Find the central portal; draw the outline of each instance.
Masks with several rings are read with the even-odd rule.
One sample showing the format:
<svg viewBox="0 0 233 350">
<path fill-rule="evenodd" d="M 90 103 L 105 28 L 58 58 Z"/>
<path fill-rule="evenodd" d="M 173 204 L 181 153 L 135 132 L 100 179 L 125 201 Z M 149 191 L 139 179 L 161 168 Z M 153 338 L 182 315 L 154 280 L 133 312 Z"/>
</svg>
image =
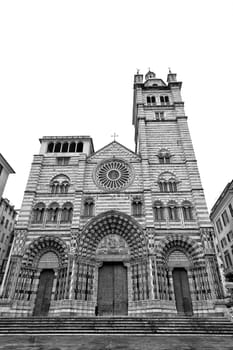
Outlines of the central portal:
<svg viewBox="0 0 233 350">
<path fill-rule="evenodd" d="M 98 292 L 97 304 L 98 306 L 97 310 L 97 314 L 102 316 L 109 315 L 128 315 L 128 295 L 127 272 L 127 268 L 120 262 L 112 262 L 110 263 L 104 263 L 102 267 L 99 269 Z"/>
</svg>

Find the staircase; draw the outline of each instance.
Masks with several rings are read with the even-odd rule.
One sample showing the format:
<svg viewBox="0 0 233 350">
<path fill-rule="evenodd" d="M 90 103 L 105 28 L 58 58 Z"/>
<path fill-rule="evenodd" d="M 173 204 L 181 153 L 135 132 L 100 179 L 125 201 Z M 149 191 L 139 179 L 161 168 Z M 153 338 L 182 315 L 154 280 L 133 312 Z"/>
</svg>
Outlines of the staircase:
<svg viewBox="0 0 233 350">
<path fill-rule="evenodd" d="M 46 317 L 4 318 L 0 318 L 0 335 L 35 335 L 58 334 L 72 334 L 76 335 L 81 334 L 102 334 L 138 335 L 214 335 L 229 335 L 233 336 L 233 323 L 224 317 L 198 317 L 180 316 L 175 316 L 134 317 L 65 317 L 60 318 Z"/>
</svg>

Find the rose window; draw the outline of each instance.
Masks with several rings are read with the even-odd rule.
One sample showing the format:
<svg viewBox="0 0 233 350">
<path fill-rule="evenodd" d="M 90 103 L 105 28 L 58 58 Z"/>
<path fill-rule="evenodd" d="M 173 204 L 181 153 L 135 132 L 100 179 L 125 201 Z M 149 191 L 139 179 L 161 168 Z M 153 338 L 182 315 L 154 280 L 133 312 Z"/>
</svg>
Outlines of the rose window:
<svg viewBox="0 0 233 350">
<path fill-rule="evenodd" d="M 130 183 L 132 176 L 132 172 L 130 166 L 121 160 L 110 160 L 103 163 L 102 163 L 97 167 L 95 176 L 95 180 L 98 186 L 108 190 L 118 190 L 124 188 Z"/>
</svg>

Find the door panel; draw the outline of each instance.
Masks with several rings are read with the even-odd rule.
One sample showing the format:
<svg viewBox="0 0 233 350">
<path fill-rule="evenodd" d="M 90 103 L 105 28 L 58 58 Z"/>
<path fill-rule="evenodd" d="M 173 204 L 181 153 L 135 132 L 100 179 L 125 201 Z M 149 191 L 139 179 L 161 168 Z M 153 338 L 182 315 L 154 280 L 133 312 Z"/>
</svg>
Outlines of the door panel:
<svg viewBox="0 0 233 350">
<path fill-rule="evenodd" d="M 113 310 L 113 266 L 108 264 L 109 265 L 104 264 L 99 270 L 98 294 L 98 314 L 103 315 L 108 315 L 112 314 Z"/>
<path fill-rule="evenodd" d="M 46 269 L 41 272 L 40 276 L 38 289 L 35 304 L 33 315 L 36 316 L 47 316 L 48 314 L 49 309 L 50 305 L 52 291 L 54 276 L 54 271 L 49 269 Z"/>
<path fill-rule="evenodd" d="M 127 271 L 126 267 L 123 266 L 123 264 L 119 264 L 114 266 L 114 315 L 127 315 L 128 303 L 128 296 L 127 275 Z"/>
<path fill-rule="evenodd" d="M 98 301 L 97 299 L 98 307 L 98 315 L 127 315 L 128 307 L 128 300 L 127 277 L 127 270 L 122 263 L 105 263 L 99 270 L 98 293 Z"/>
<path fill-rule="evenodd" d="M 178 313 L 180 313 L 190 315 L 193 313 L 192 306 L 191 296 L 190 292 L 188 279 L 187 272 L 184 268 L 175 268 L 173 271 L 173 282 L 177 309 Z"/>
</svg>

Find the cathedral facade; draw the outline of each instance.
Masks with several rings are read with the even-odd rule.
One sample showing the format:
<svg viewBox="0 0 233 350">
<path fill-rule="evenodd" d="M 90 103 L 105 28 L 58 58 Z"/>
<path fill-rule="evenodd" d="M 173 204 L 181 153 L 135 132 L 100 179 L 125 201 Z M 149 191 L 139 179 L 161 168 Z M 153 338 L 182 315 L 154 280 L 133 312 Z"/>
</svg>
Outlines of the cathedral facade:
<svg viewBox="0 0 233 350">
<path fill-rule="evenodd" d="M 34 156 L 15 232 L 15 238 L 1 288 L 0 315 L 17 316 L 45 315 L 53 316 L 72 315 L 76 316 L 127 315 L 133 316 L 166 313 L 195 315 L 217 312 L 223 309 L 223 292 L 213 246 L 213 232 L 207 209 L 180 91 L 182 83 L 177 81 L 176 74 L 169 72 L 166 83 L 150 71 L 144 76 L 138 73 L 134 77 L 133 123 L 135 130 L 135 153 L 115 140 L 95 153 L 90 136 L 43 137 L 39 154 Z"/>
</svg>

